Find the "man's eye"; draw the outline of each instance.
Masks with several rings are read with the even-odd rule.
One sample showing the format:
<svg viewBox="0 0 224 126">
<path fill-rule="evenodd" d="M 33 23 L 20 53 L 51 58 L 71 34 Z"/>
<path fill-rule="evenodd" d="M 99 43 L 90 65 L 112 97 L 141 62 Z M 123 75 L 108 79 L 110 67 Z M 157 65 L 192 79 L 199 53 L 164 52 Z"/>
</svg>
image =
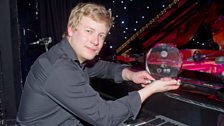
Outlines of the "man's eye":
<svg viewBox="0 0 224 126">
<path fill-rule="evenodd" d="M 92 31 L 90 30 L 86 30 L 87 33 L 92 33 Z"/>
<path fill-rule="evenodd" d="M 100 35 L 98 36 L 102 39 L 105 39 L 105 35 Z"/>
</svg>

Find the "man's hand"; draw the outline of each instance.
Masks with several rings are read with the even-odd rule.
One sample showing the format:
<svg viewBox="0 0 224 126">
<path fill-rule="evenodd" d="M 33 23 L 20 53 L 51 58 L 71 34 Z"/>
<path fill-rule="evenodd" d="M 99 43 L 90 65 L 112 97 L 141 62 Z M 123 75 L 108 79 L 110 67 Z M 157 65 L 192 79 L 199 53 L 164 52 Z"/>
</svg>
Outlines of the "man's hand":
<svg viewBox="0 0 224 126">
<path fill-rule="evenodd" d="M 137 84 L 141 84 L 143 85 L 147 84 L 148 80 L 155 80 L 152 76 L 151 77 L 147 71 L 132 71 L 127 68 L 125 68 L 124 70 L 123 68 L 122 75 L 123 79 L 127 81 L 132 81 Z"/>
<path fill-rule="evenodd" d="M 141 102 L 145 101 L 148 97 L 155 93 L 178 89 L 180 85 L 178 81 L 174 79 L 166 77 L 167 78 L 162 78 L 159 80 L 155 80 L 152 76 L 151 77 L 147 71 L 137 71 L 139 72 L 132 71 L 126 68 L 124 70 L 123 68 L 122 75 L 123 79 L 128 81 L 132 81 L 137 84 L 141 84 L 144 88 L 143 88 L 138 91 L 141 98 Z M 153 80 L 152 83 L 148 84 L 149 79 L 150 80 Z"/>
<path fill-rule="evenodd" d="M 150 84 L 149 84 L 143 88 L 138 91 L 140 95 L 141 99 L 142 102 L 150 96 L 155 93 L 163 92 L 173 90 L 178 89 L 180 85 L 178 82 L 179 81 L 171 78 L 162 78 L 162 79 L 154 81 Z"/>
</svg>

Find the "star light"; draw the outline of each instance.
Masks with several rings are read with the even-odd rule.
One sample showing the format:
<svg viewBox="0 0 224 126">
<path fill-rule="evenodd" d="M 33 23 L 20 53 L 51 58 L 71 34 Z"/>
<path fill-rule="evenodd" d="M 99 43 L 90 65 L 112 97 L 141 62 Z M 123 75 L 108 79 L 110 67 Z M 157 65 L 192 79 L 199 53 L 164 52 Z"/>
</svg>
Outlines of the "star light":
<svg viewBox="0 0 224 126">
<path fill-rule="evenodd" d="M 168 1 L 161 0 L 157 0 L 151 1 L 145 0 L 141 1 L 133 0 L 126 1 L 122 0 L 113 0 L 109 5 L 110 1 L 107 1 L 108 8 L 110 8 L 115 18 L 114 23 L 115 21 L 115 25 L 112 25 L 112 27 L 111 31 L 108 35 L 107 39 L 109 40 L 107 41 L 113 41 L 109 43 L 114 45 L 113 46 L 113 50 L 117 48 L 121 45 L 129 38 L 139 30 L 146 24 L 161 11 L 162 11 L 164 7 L 165 7 L 170 3 L 174 1 L 172 0 L 166 0 Z M 110 48 L 109 44 L 107 47 Z"/>
</svg>

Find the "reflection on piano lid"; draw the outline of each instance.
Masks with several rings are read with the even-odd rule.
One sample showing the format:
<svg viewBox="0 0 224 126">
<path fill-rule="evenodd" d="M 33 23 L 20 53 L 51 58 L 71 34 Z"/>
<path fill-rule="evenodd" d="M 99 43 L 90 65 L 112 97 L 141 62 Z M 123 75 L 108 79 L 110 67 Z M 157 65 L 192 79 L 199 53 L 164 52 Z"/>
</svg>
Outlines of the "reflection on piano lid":
<svg viewBox="0 0 224 126">
<path fill-rule="evenodd" d="M 171 98 L 184 102 L 195 105 L 208 109 L 214 110 L 220 112 L 224 113 L 224 110 L 223 105 L 221 105 L 223 102 L 217 102 L 213 100 L 209 100 L 205 98 L 199 97 L 199 94 L 196 98 L 194 94 L 192 96 L 192 93 L 189 93 L 188 96 L 186 92 L 185 94 L 180 92 L 176 93 L 170 92 L 165 92 L 167 93 L 163 93 L 168 97 Z"/>
<path fill-rule="evenodd" d="M 183 69 L 189 70 L 196 71 L 204 72 L 216 75 L 218 75 L 222 76 L 222 74 L 224 70 L 224 65 L 216 64 L 215 61 L 206 61 L 198 63 L 196 62 L 189 62 L 185 61 L 182 66 L 182 70 Z"/>
<path fill-rule="evenodd" d="M 190 83 L 194 84 L 198 86 L 202 86 L 213 89 L 217 89 L 224 88 L 224 77 L 220 75 L 214 74 L 212 74 L 204 72 L 193 70 L 182 69 L 181 73 L 179 75 L 180 78 L 182 78 L 181 82 L 182 81 L 186 83 L 187 83 L 191 84 Z"/>
</svg>

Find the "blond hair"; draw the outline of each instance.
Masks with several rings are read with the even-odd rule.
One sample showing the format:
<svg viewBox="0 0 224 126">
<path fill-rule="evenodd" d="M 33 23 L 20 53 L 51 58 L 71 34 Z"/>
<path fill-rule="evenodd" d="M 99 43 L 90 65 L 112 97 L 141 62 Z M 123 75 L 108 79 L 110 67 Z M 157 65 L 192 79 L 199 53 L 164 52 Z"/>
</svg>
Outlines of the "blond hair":
<svg viewBox="0 0 224 126">
<path fill-rule="evenodd" d="M 109 30 L 113 24 L 113 19 L 112 14 L 110 10 L 105 10 L 107 9 L 103 6 L 95 3 L 80 3 L 72 9 L 69 17 L 67 27 L 71 27 L 73 31 L 79 23 L 82 17 L 85 16 L 92 18 L 94 21 L 99 22 L 105 22 Z M 67 36 L 66 32 L 65 35 L 66 36 Z"/>
</svg>

